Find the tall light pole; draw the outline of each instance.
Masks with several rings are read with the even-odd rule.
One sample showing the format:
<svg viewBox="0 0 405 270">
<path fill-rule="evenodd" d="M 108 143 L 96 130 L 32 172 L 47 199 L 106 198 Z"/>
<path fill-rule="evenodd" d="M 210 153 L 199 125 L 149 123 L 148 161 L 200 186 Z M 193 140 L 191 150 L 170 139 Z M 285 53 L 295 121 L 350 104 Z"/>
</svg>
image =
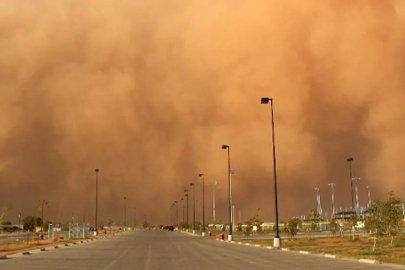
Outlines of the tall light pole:
<svg viewBox="0 0 405 270">
<path fill-rule="evenodd" d="M 188 231 L 189 227 L 189 201 L 188 190 L 184 190 L 186 199 L 186 221 L 187 219 L 186 228 Z"/>
<path fill-rule="evenodd" d="M 43 200 L 41 202 L 40 200 L 41 210 L 41 232 L 43 232 L 44 216 L 44 208 L 48 203 L 47 201 Z"/>
<path fill-rule="evenodd" d="M 185 220 L 185 216 L 184 209 L 185 211 L 184 202 L 184 198 L 181 198 L 182 204 L 182 226 L 184 230 Z"/>
<path fill-rule="evenodd" d="M 124 231 L 126 227 L 126 197 L 124 197 Z"/>
<path fill-rule="evenodd" d="M 202 225 L 203 227 L 202 226 L 203 233 L 202 231 L 202 236 L 205 236 L 205 202 L 204 185 L 204 174 L 199 174 L 199 177 L 202 177 L 203 182 L 202 185 L 202 207 L 203 221 Z"/>
<path fill-rule="evenodd" d="M 272 135 L 273 157 L 273 164 L 274 182 L 275 204 L 275 211 L 276 235 L 273 241 L 274 248 L 275 247 L 280 247 L 281 245 L 281 240 L 279 234 L 278 213 L 278 199 L 277 178 L 277 173 L 276 158 L 275 137 L 275 126 L 274 121 L 273 102 L 273 98 L 264 97 L 262 98 L 261 99 L 261 104 L 267 104 L 270 102 L 271 107 L 272 129 Z"/>
<path fill-rule="evenodd" d="M 213 222 L 215 226 L 216 222 L 216 206 L 215 195 L 217 183 L 217 181 L 213 181 Z"/>
<path fill-rule="evenodd" d="M 367 204 L 368 208 L 371 206 L 371 195 L 370 186 L 365 187 L 367 188 L 368 194 L 368 206 Z"/>
<path fill-rule="evenodd" d="M 233 230 L 233 226 L 232 207 L 232 193 L 231 178 L 231 174 L 230 155 L 230 146 L 228 145 L 222 145 L 222 149 L 227 150 L 228 158 L 228 176 L 229 194 L 229 221 L 230 227 L 229 231 L 228 240 L 231 241 L 233 240 L 233 233 L 232 235 Z"/>
<path fill-rule="evenodd" d="M 176 225 L 174 226 L 178 226 L 178 204 L 177 200 L 175 201 L 174 202 L 176 206 L 176 215 L 175 219 Z"/>
<path fill-rule="evenodd" d="M 353 184 L 352 177 L 353 179 L 352 168 L 352 163 L 354 159 L 351 157 L 347 159 L 347 162 L 349 162 L 349 171 L 350 175 L 351 189 L 351 196 L 352 210 L 354 210 L 354 203 L 353 188 Z"/>
<path fill-rule="evenodd" d="M 136 226 L 136 207 L 134 207 L 134 230 Z"/>
<path fill-rule="evenodd" d="M 328 186 L 330 186 L 332 191 L 331 200 L 332 198 L 332 218 L 333 218 L 335 214 L 335 210 L 334 197 L 334 188 L 336 185 L 336 183 L 328 183 Z"/>
<path fill-rule="evenodd" d="M 193 233 L 195 233 L 195 185 L 194 183 L 190 183 L 190 186 L 194 187 L 193 188 Z"/>
<path fill-rule="evenodd" d="M 168 223 L 173 224 L 174 224 L 173 219 L 174 221 L 173 215 L 172 208 L 173 210 L 174 203 L 172 203 L 172 205 L 170 207 L 170 213 L 169 211 L 170 215 L 170 222 Z"/>
<path fill-rule="evenodd" d="M 99 169 L 95 169 L 96 177 L 96 198 L 95 217 L 95 221 L 94 234 L 97 235 L 98 231 L 97 226 L 98 210 L 98 175 Z"/>
<path fill-rule="evenodd" d="M 358 212 L 359 210 L 359 203 L 358 190 L 358 186 L 357 184 L 360 179 L 360 177 L 353 177 L 352 180 L 353 183 L 354 181 L 355 185 L 356 201 L 356 207 L 355 211 Z"/>
</svg>

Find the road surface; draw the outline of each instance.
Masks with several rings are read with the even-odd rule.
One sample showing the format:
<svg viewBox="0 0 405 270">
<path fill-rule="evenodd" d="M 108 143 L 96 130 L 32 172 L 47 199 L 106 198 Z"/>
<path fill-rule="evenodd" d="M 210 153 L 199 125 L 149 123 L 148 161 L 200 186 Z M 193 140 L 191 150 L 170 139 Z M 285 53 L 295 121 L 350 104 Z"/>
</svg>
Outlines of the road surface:
<svg viewBox="0 0 405 270">
<path fill-rule="evenodd" d="M 326 258 L 318 255 L 304 254 L 289 251 L 273 250 L 259 247 L 255 247 L 215 240 L 214 238 L 194 236 L 178 231 L 162 231 L 136 230 L 98 240 L 61 247 L 56 249 L 52 247 L 45 251 L 32 252 L 31 255 L 14 255 L 5 260 L 0 260 L 0 269 L 39 269 L 43 270 L 58 269 L 95 269 L 99 270 L 120 269 L 140 269 L 144 270 L 155 269 L 266 269 L 284 270 L 305 269 L 317 270 L 321 269 L 334 270 L 351 269 L 356 270 L 365 269 L 405 269 L 405 268 L 386 264 L 375 265 L 363 263 L 353 260 Z"/>
</svg>

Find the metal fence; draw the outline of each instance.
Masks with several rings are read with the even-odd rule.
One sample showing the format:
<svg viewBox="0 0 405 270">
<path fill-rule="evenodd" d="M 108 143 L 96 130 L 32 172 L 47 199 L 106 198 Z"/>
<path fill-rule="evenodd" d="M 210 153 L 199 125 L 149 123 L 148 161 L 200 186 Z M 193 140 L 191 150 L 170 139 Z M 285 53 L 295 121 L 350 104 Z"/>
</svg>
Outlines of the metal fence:
<svg viewBox="0 0 405 270">
<path fill-rule="evenodd" d="M 85 239 L 89 238 L 89 231 L 90 227 L 89 224 L 81 223 L 83 224 L 77 223 L 72 223 L 68 225 L 67 237 L 70 239 Z M 49 239 L 53 238 L 55 234 L 64 234 L 65 231 L 60 228 L 55 228 L 54 226 L 50 225 L 49 226 L 48 233 L 48 237 Z"/>
</svg>

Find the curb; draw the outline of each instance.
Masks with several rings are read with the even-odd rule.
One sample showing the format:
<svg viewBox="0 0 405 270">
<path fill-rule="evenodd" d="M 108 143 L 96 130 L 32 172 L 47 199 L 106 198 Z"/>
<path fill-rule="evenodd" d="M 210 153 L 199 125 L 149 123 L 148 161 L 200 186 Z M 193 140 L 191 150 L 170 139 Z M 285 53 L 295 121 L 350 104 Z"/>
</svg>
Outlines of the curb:
<svg viewBox="0 0 405 270">
<path fill-rule="evenodd" d="M 365 259 L 359 259 L 358 261 L 362 263 L 375 264 L 379 264 L 380 262 L 375 260 Z"/>
<path fill-rule="evenodd" d="M 303 254 L 308 254 L 322 256 L 326 258 L 341 259 L 346 259 L 337 255 L 327 254 L 314 254 L 308 251 L 299 250 L 298 253 Z M 244 243 L 237 241 L 238 242 L 232 241 L 222 241 L 225 242 L 241 244 L 248 246 L 260 247 L 274 250 L 275 248 L 271 246 L 262 246 L 258 244 L 253 245 L 249 243 Z M 354 261 L 357 261 L 361 263 L 374 264 L 381 264 L 381 262 L 376 260 L 364 259 L 354 259 Z M 279 250 L 284 251 L 290 251 L 290 249 L 288 248 L 282 248 Z M 221 240 L 219 239 L 215 239 L 219 241 Z"/>
</svg>

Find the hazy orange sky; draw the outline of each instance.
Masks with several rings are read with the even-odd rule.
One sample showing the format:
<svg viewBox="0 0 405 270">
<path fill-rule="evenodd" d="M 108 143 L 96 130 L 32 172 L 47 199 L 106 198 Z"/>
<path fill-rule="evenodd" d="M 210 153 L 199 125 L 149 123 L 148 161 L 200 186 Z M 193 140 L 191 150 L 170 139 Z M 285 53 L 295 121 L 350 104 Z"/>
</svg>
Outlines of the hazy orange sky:
<svg viewBox="0 0 405 270">
<path fill-rule="evenodd" d="M 323 209 L 331 214 L 329 182 L 336 183 L 336 206 L 344 208 L 351 205 L 348 157 L 354 157 L 353 174 L 361 178 L 359 185 L 360 202 L 364 205 L 367 200 L 366 186 L 370 186 L 372 199 L 383 198 L 391 189 L 402 199 L 405 195 L 402 185 L 405 174 L 405 90 L 405 2 L 400 0 L 339 0 L 321 1 L 317 0 L 199 1 L 152 1 L 40 0 L 2 0 L 0 6 L 0 206 L 10 208 L 7 219 L 17 222 L 17 214 L 38 215 L 39 200 L 48 200 L 45 219 L 66 222 L 73 216 L 79 221 L 93 222 L 95 209 L 95 168 L 99 168 L 99 223 L 106 224 L 109 218 L 120 224 L 124 219 L 124 196 L 127 204 L 127 223 L 132 223 L 136 206 L 138 225 L 145 217 L 152 223 L 168 223 L 171 204 L 182 197 L 190 182 L 196 182 L 197 219 L 201 220 L 202 181 L 197 173 L 204 173 L 206 184 L 206 214 L 208 221 L 212 220 L 212 182 L 217 181 L 217 220 L 227 222 L 228 207 L 227 156 L 221 145 L 230 144 L 232 167 L 235 171 L 233 189 L 237 219 L 247 220 L 260 208 L 259 216 L 266 221 L 274 220 L 274 197 L 272 167 L 270 106 L 260 105 L 260 97 L 274 97 L 278 172 L 280 220 L 285 220 L 298 215 L 307 215 L 316 204 L 314 187 L 320 187 Z"/>
</svg>

